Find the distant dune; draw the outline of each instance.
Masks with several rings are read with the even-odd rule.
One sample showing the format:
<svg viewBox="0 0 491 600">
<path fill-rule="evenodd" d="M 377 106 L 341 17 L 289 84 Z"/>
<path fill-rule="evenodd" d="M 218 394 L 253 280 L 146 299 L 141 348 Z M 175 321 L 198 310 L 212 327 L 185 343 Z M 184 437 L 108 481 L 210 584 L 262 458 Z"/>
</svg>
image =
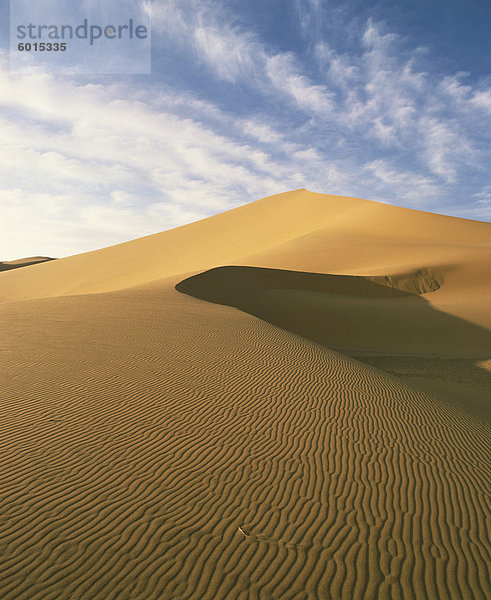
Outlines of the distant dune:
<svg viewBox="0 0 491 600">
<path fill-rule="evenodd" d="M 0 589 L 5 600 L 86 599 L 327 600 L 402 599 L 486 599 L 491 596 L 489 559 L 490 431 L 489 427 L 491 258 L 490 225 L 361 200 L 298 190 L 266 198 L 196 223 L 101 250 L 0 273 L 0 325 L 2 380 L 0 437 Z"/>
<path fill-rule="evenodd" d="M 0 262 L 0 271 L 4 271 L 37 264 L 43 262 L 55 260 L 55 259 L 48 257 L 37 256 L 35 257 L 29 257 L 10 261 L 6 261 Z"/>
</svg>

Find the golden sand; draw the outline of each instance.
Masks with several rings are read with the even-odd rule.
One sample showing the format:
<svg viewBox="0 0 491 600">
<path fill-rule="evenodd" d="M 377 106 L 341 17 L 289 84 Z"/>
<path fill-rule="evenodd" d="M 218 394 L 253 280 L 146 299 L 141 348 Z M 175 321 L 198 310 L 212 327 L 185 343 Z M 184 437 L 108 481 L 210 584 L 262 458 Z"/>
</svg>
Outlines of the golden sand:
<svg viewBox="0 0 491 600">
<path fill-rule="evenodd" d="M 49 257 L 35 256 L 37 257 L 28 257 L 20 259 L 13 260 L 0 262 L 0 271 L 4 271 L 37 264 L 47 261 L 55 260 Z"/>
<path fill-rule="evenodd" d="M 0 273 L 0 350 L 2 374 L 0 442 L 0 591 L 5 600 L 220 599 L 252 600 L 483 599 L 490 597 L 489 541 L 490 443 L 488 412 L 490 340 L 489 322 L 491 236 L 489 225 L 361 200 L 297 191 L 268 198 L 190 225 L 89 253 Z"/>
</svg>

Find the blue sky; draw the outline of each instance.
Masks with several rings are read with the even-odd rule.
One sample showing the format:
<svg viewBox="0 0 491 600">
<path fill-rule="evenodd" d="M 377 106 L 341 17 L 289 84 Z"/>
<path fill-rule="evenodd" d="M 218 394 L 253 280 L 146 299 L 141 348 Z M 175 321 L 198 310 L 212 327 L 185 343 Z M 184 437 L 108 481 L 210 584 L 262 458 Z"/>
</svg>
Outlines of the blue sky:
<svg viewBox="0 0 491 600">
<path fill-rule="evenodd" d="M 0 260 L 36 255 L 66 256 L 171 228 L 272 194 L 303 187 L 314 191 L 366 198 L 417 209 L 482 220 L 491 217 L 491 70 L 491 0 L 154 0 L 152 4 L 152 75 L 64 75 L 38 67 L 26 72 L 9 72 L 8 2 L 1 0 L 0 62 Z"/>
</svg>

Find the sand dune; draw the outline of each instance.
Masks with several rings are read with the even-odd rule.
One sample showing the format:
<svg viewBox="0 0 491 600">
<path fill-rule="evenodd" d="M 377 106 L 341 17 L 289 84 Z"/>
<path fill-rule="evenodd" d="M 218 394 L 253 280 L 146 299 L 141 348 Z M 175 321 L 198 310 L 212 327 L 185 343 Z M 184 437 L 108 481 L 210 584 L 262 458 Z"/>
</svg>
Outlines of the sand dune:
<svg viewBox="0 0 491 600">
<path fill-rule="evenodd" d="M 40 256 L 34 257 L 28 257 L 20 259 L 13 260 L 0 262 L 0 271 L 5 271 L 22 267 L 38 264 L 43 262 L 55 260 L 53 258 Z"/>
<path fill-rule="evenodd" d="M 176 286 L 177 290 L 205 300 L 237 307 L 272 323 L 322 344 L 347 352 L 360 352 L 438 356 L 484 356 L 491 351 L 491 331 L 437 310 L 422 296 L 446 284 L 435 275 L 423 277 L 420 271 L 397 278 L 388 278 L 319 274 L 252 267 L 221 267 L 187 278 Z"/>
<path fill-rule="evenodd" d="M 0 274 L 0 327 L 2 381 L 0 438 L 0 589 L 5 600 L 166 599 L 246 600 L 485 599 L 491 594 L 489 560 L 490 433 L 483 406 L 465 402 L 468 388 L 485 395 L 488 384 L 485 368 L 489 353 L 488 311 L 489 225 L 300 190 L 266 199 L 194 224 L 106 249 Z M 346 355 L 358 352 L 371 366 Z"/>
<path fill-rule="evenodd" d="M 488 318 L 479 309 L 484 297 L 491 292 L 491 261 L 489 255 L 489 224 L 426 213 L 354 198 L 316 194 L 303 189 L 266 198 L 189 225 L 115 246 L 2 275 L 0 297 L 13 300 L 18 299 L 117 290 L 168 277 L 194 273 L 222 265 L 237 264 L 331 274 L 391 276 L 422 268 L 432 268 L 446 278 L 447 285 L 430 300 L 450 307 L 458 292 L 467 297 L 456 302 L 469 314 L 469 305 L 475 308 L 478 320 Z"/>
</svg>

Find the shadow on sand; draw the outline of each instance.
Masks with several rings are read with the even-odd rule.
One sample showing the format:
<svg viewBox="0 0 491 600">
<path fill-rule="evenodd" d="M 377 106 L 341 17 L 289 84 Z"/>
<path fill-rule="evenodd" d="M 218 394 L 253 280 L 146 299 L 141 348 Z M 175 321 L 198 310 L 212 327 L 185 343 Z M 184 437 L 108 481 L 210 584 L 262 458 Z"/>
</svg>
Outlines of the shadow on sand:
<svg viewBox="0 0 491 600">
<path fill-rule="evenodd" d="M 9 261 L 0 262 L 0 271 L 6 271 L 14 269 L 19 268 L 35 265 L 45 262 L 56 260 L 56 259 L 48 257 L 33 257 L 31 260 Z"/>
<path fill-rule="evenodd" d="M 491 355 L 491 332 L 457 317 L 438 311 L 421 295 L 407 290 L 421 287 L 408 285 L 406 275 L 403 289 L 396 289 L 393 279 L 323 274 L 244 266 L 226 266 L 215 268 L 183 280 L 175 286 L 176 290 L 199 299 L 234 307 L 322 345 L 345 353 L 395 375 L 406 367 L 412 372 L 412 359 L 419 357 L 419 364 L 432 362 L 432 368 L 427 371 L 427 376 L 452 382 L 449 372 L 459 372 L 450 361 L 458 361 L 462 371 L 461 384 L 478 386 L 480 391 L 490 389 L 490 374 L 476 364 Z M 384 356 L 393 357 L 390 361 L 380 360 Z M 414 278 L 420 277 L 422 272 L 416 272 Z M 440 279 L 437 285 L 445 285 Z"/>
</svg>

